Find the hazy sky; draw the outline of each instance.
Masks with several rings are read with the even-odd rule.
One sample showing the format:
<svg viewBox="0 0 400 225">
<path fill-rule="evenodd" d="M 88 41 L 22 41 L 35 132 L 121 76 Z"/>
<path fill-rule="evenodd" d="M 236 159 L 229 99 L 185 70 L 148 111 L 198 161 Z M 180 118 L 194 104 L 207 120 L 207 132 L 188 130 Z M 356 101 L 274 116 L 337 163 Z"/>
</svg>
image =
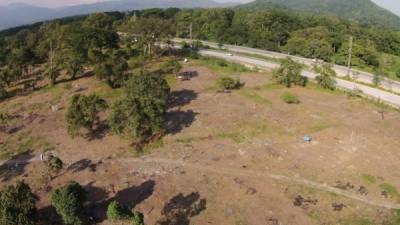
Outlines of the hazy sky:
<svg viewBox="0 0 400 225">
<path fill-rule="evenodd" d="M 11 3 L 22 2 L 34 5 L 48 7 L 56 7 L 69 5 L 73 5 L 87 3 L 91 3 L 99 1 L 100 0 L 0 0 L 0 5 L 6 5 Z M 398 13 L 400 16 L 400 1 L 398 0 L 372 0 L 374 1 L 380 5 Z M 234 1 L 238 1 L 247 2 L 252 0 L 236 0 Z M 231 0 L 217 0 L 215 1 L 226 2 Z M 200 1 L 202 0 L 197 0 Z"/>
</svg>

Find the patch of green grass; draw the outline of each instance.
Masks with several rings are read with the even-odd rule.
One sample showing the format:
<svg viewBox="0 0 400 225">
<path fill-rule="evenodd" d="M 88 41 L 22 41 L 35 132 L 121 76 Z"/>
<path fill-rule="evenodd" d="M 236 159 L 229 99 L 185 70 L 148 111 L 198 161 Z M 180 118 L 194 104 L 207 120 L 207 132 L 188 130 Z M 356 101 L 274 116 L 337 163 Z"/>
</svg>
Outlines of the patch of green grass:
<svg viewBox="0 0 400 225">
<path fill-rule="evenodd" d="M 242 133 L 238 132 L 223 132 L 215 134 L 215 137 L 221 139 L 229 139 L 236 143 L 241 143 L 245 142 L 246 138 Z"/>
<path fill-rule="evenodd" d="M 322 122 L 314 124 L 310 127 L 310 132 L 311 132 L 315 133 L 320 132 L 331 127 L 331 125 L 325 122 Z"/>
<path fill-rule="evenodd" d="M 175 75 L 171 74 L 168 75 L 167 76 L 166 74 L 165 79 L 170 87 L 172 87 L 176 86 L 178 82 Z"/>
<path fill-rule="evenodd" d="M 94 92 L 100 96 L 100 97 L 108 100 L 111 99 L 119 98 L 122 94 L 123 92 L 123 88 L 116 88 L 114 89 L 110 87 L 104 82 L 99 82 L 99 83 L 96 87 Z"/>
<path fill-rule="evenodd" d="M 366 183 L 371 185 L 376 183 L 376 179 L 375 176 L 367 174 L 362 174 L 361 177 L 362 180 Z"/>
<path fill-rule="evenodd" d="M 52 96 L 52 100 L 51 100 L 50 104 L 54 104 L 60 101 L 60 100 L 64 93 L 65 89 L 63 86 L 59 85 L 56 85 L 52 86 L 47 86 L 40 90 L 41 93 L 47 93 Z"/>
<path fill-rule="evenodd" d="M 257 103 L 267 105 L 269 106 L 272 105 L 272 102 L 269 100 L 259 95 L 255 90 L 247 89 L 243 89 L 239 91 L 240 94 L 245 97 Z"/>
<path fill-rule="evenodd" d="M 165 143 L 164 142 L 162 139 L 160 139 L 147 144 L 140 149 L 136 149 L 136 151 L 134 153 L 135 156 L 138 157 L 145 155 L 150 154 L 153 150 L 158 149 L 163 147 Z"/>
<path fill-rule="evenodd" d="M 396 187 L 388 183 L 382 183 L 380 186 L 381 190 L 387 192 L 390 196 L 395 197 L 399 197 L 399 194 Z"/>
<path fill-rule="evenodd" d="M 275 83 L 268 83 L 270 84 L 266 84 L 262 86 L 262 89 L 265 90 L 277 90 L 285 88 L 283 85 Z"/>
<path fill-rule="evenodd" d="M 54 146 L 48 142 L 45 138 L 38 136 L 33 136 L 28 133 L 22 133 L 17 136 L 9 138 L 4 144 L 0 146 L 0 159 L 11 159 L 16 156 L 23 153 L 30 151 L 38 151 L 45 152 L 54 149 Z"/>
<path fill-rule="evenodd" d="M 392 217 L 391 218 L 387 218 L 383 223 L 383 225 L 399 225 L 400 223 L 400 211 L 398 208 L 397 210 L 393 210 L 392 215 Z"/>
<path fill-rule="evenodd" d="M 344 225 L 375 225 L 375 222 L 373 221 L 369 218 L 363 217 L 356 216 L 352 217 L 343 219 L 340 219 L 337 224 Z"/>
<path fill-rule="evenodd" d="M 175 141 L 176 143 L 185 144 L 189 144 L 194 142 L 195 140 L 196 142 L 196 138 L 190 137 L 186 138 L 176 139 Z"/>
<path fill-rule="evenodd" d="M 296 95 L 286 92 L 281 95 L 282 102 L 283 101 L 288 104 L 299 104 L 300 102 L 300 101 L 297 97 Z"/>
<path fill-rule="evenodd" d="M 208 67 L 210 69 L 215 72 L 221 73 L 222 74 L 226 74 L 234 72 L 249 72 L 253 71 L 251 69 L 237 63 L 229 62 L 223 59 L 216 58 L 212 57 L 201 57 L 200 59 L 195 61 L 195 64 Z"/>
</svg>

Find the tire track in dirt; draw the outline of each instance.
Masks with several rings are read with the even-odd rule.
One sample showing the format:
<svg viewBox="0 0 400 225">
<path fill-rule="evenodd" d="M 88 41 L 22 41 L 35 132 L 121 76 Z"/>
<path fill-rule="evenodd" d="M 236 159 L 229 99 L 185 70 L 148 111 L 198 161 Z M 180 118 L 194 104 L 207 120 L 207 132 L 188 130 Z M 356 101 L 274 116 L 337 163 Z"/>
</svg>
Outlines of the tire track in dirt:
<svg viewBox="0 0 400 225">
<path fill-rule="evenodd" d="M 240 169 L 223 167 L 219 167 L 207 165 L 201 165 L 197 163 L 187 162 L 176 160 L 165 159 L 145 157 L 140 159 L 139 158 L 125 159 L 116 159 L 121 161 L 150 164 L 161 164 L 166 165 L 179 166 L 199 171 L 212 173 L 225 175 L 230 176 L 239 176 L 247 178 L 258 179 L 271 179 L 285 182 L 290 183 L 294 183 L 319 190 L 325 192 L 333 193 L 337 195 L 351 199 L 371 206 L 389 209 L 400 209 L 400 204 L 392 203 L 380 200 L 373 199 L 362 196 L 340 189 L 330 186 L 327 184 L 314 182 L 306 179 L 300 178 L 296 178 L 275 174 L 247 169 Z"/>
<path fill-rule="evenodd" d="M 158 164 L 182 167 L 192 169 L 198 171 L 231 176 L 238 176 L 246 178 L 259 179 L 271 179 L 290 183 L 294 183 L 319 190 L 325 192 L 333 193 L 337 195 L 351 199 L 371 206 L 389 209 L 400 209 L 400 204 L 392 203 L 380 200 L 373 199 L 362 196 L 340 189 L 328 185 L 324 183 L 319 183 L 301 178 L 297 178 L 264 172 L 254 171 L 256 170 L 221 167 L 206 165 L 200 165 L 199 163 L 187 162 L 182 161 L 162 158 L 143 157 L 141 158 L 114 158 L 109 160 L 112 160 L 122 162 L 149 164 Z M 40 157 L 36 157 L 29 160 L 12 160 L 12 163 L 9 161 L 5 164 L 9 164 L 16 163 L 20 164 L 29 163 L 35 161 L 40 161 Z M 0 162 L 0 166 L 4 164 L 6 162 Z"/>
</svg>

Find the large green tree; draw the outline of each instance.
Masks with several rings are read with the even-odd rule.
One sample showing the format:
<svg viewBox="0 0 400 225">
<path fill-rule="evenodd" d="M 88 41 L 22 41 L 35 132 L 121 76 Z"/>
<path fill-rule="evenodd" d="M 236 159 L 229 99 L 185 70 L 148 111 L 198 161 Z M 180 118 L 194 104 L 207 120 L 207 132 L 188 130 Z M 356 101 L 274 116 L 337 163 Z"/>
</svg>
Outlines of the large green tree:
<svg viewBox="0 0 400 225">
<path fill-rule="evenodd" d="M 83 187 L 79 183 L 75 182 L 71 182 L 63 187 L 57 189 L 52 193 L 51 200 L 53 205 L 56 209 L 57 213 L 61 216 L 63 220 L 66 225 L 82 225 L 81 215 L 82 217 L 83 204 L 86 200 L 87 196 L 87 193 Z"/>
<path fill-rule="evenodd" d="M 278 83 L 283 84 L 287 87 L 289 88 L 290 87 L 294 84 L 295 85 L 305 86 L 307 82 L 307 78 L 302 76 L 301 74 L 302 70 L 302 65 L 296 62 L 292 59 L 289 56 L 281 61 L 281 64 L 279 68 L 275 71 L 274 72 L 274 76 Z"/>
<path fill-rule="evenodd" d="M 109 123 L 112 130 L 115 134 L 124 136 L 132 140 L 134 144 L 139 145 L 161 136 L 164 131 L 165 114 L 167 107 L 167 102 L 170 89 L 163 77 L 157 74 L 150 74 L 146 73 L 137 75 L 131 77 L 126 86 L 126 93 L 124 98 L 114 103 L 109 118 Z"/>
<path fill-rule="evenodd" d="M 28 184 L 20 181 L 13 185 L 8 186 L 0 192 L 0 225 L 36 225 L 36 214 L 37 212 L 35 204 L 36 204 L 37 198 L 32 192 Z"/>
<path fill-rule="evenodd" d="M 69 134 L 73 137 L 81 135 L 81 129 L 83 128 L 89 131 L 90 135 L 93 132 L 94 126 L 100 122 L 99 113 L 107 108 L 107 104 L 105 100 L 99 97 L 98 95 L 94 94 L 87 96 L 78 94 L 73 96 L 71 100 L 70 105 L 66 113 L 65 118 L 67 126 L 67 130 Z"/>
<path fill-rule="evenodd" d="M 334 78 L 336 75 L 336 71 L 334 70 L 333 69 L 331 64 L 327 63 L 322 63 L 324 64 L 316 66 L 313 68 L 316 73 L 318 73 L 318 76 L 315 78 L 317 82 L 321 87 L 332 90 L 336 88 L 336 81 Z"/>
</svg>

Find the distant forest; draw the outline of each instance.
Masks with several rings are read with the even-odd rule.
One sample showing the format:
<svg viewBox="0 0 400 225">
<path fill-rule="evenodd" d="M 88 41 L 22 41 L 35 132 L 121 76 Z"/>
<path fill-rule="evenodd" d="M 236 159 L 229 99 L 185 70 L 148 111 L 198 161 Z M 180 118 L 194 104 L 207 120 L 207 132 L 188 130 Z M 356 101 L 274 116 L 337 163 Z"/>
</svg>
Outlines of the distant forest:
<svg viewBox="0 0 400 225">
<path fill-rule="evenodd" d="M 332 16 L 319 16 L 276 10 L 263 10 L 253 11 L 238 9 L 204 9 L 182 10 L 174 8 L 168 9 L 152 9 L 122 13 L 117 12 L 107 13 L 98 13 L 87 16 L 80 16 L 15 28 L 0 32 L 0 67 L 25 67 L 31 65 L 45 63 L 48 59 L 49 39 L 60 42 L 59 49 L 73 47 L 74 42 L 80 43 L 84 46 L 91 45 L 105 46 L 117 43 L 113 38 L 118 38 L 116 32 L 123 32 L 135 35 L 137 26 L 131 25 L 139 22 L 143 26 L 149 26 L 149 34 L 162 32 L 156 29 L 168 29 L 171 35 L 165 38 L 179 37 L 184 38 L 189 38 L 189 27 L 192 23 L 193 31 L 193 38 L 197 39 L 215 41 L 221 43 L 234 44 L 282 52 L 313 58 L 317 58 L 338 64 L 345 65 L 347 59 L 350 35 L 354 37 L 353 50 L 353 66 L 375 70 L 384 69 L 382 63 L 382 55 L 390 55 L 394 57 L 390 63 L 395 63 L 395 59 L 400 55 L 400 32 L 368 25 L 363 25 L 344 19 Z M 154 20 L 162 21 L 163 27 L 153 25 Z M 394 72 L 391 67 L 386 73 L 400 73 L 400 70 Z M 82 56 L 88 57 L 86 51 Z M 57 39 L 65 39 L 64 43 Z M 106 40 L 113 40 L 109 44 Z"/>
</svg>

